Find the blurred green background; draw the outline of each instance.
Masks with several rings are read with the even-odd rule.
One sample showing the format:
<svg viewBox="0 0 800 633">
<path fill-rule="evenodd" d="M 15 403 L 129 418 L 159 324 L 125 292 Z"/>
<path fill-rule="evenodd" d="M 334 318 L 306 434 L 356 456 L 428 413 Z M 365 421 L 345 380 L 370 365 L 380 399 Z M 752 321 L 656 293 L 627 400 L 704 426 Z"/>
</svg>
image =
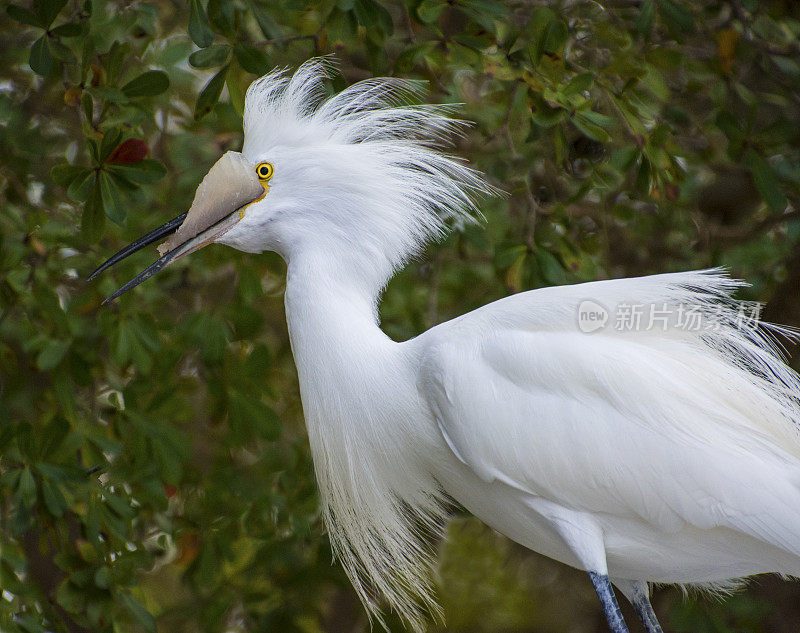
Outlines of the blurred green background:
<svg viewBox="0 0 800 633">
<path fill-rule="evenodd" d="M 335 53 L 340 67 L 330 90 L 376 74 L 427 79 L 432 102 L 463 102 L 462 116 L 476 123 L 454 147 L 509 195 L 484 202 L 485 224 L 458 230 L 391 281 L 380 310 L 385 330 L 399 340 L 508 293 L 555 284 L 721 265 L 754 284 L 741 297 L 765 302 L 768 319 L 800 326 L 800 4 L 793 0 L 391 0 L 210 0 L 142 2 L 23 0 L 3 6 L 0 21 L 0 626 L 3 633 L 52 631 L 367 632 L 370 624 L 332 555 L 321 521 L 282 305 L 284 265 L 274 254 L 245 255 L 220 246 L 206 249 L 101 310 L 100 301 L 156 257 L 150 248 L 90 285 L 85 276 L 121 245 L 187 209 L 199 180 L 223 151 L 240 148 L 243 94 L 251 80 L 276 66 L 294 67 L 312 55 Z M 441 545 L 440 593 L 448 622 L 431 624 L 430 630 L 472 633 L 606 631 L 599 606 L 586 576 L 527 551 L 460 514 Z M 676 589 L 657 589 L 653 602 L 667 632 L 794 632 L 800 630 L 800 585 L 765 576 L 726 600 L 684 596 Z M 633 632 L 640 629 L 627 604 L 623 606 Z"/>
</svg>

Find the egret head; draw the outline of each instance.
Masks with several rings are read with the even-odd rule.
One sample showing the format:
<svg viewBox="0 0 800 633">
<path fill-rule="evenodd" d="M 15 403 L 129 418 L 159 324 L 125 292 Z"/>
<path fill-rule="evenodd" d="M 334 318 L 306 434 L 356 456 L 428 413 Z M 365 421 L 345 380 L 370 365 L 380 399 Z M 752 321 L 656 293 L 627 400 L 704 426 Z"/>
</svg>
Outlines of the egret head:
<svg viewBox="0 0 800 633">
<path fill-rule="evenodd" d="M 214 241 L 248 252 L 275 251 L 288 261 L 307 253 L 343 261 L 351 268 L 370 269 L 381 284 L 425 243 L 443 235 L 452 219 L 473 220 L 475 194 L 490 191 L 479 173 L 436 148 L 464 124 L 449 117 L 449 106 L 402 105 L 418 92 L 419 84 L 392 77 L 364 80 L 330 97 L 325 84 L 330 64 L 327 59 L 311 59 L 291 75 L 279 69 L 254 82 L 247 91 L 244 116 L 244 144 L 242 152 L 226 152 L 211 169 L 198 188 L 189 211 L 125 248 L 94 272 L 92 277 L 127 255 L 172 233 L 159 248 L 162 258 L 108 299 L 114 298 L 181 257 Z"/>
</svg>

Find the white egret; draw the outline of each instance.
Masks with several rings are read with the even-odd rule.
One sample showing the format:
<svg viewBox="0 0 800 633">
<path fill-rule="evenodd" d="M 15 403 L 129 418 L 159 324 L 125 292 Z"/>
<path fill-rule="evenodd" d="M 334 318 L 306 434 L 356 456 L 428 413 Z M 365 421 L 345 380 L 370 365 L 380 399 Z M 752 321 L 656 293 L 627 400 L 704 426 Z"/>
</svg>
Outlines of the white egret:
<svg viewBox="0 0 800 633">
<path fill-rule="evenodd" d="M 326 62 L 312 59 L 291 75 L 278 70 L 253 83 L 246 96 L 243 152 L 228 152 L 212 168 L 199 187 L 190 211 L 119 252 L 97 271 L 168 234 L 161 259 L 110 297 L 114 298 L 178 258 L 213 241 L 248 252 L 275 251 L 287 261 L 286 313 L 326 524 L 336 554 L 368 609 L 375 615 L 382 600 L 422 631 L 428 609 L 437 610 L 431 587 L 433 557 L 428 536 L 442 533 L 453 500 L 521 545 L 588 572 L 614 633 L 627 631 L 611 583 L 629 598 L 649 633 L 661 631 L 648 597 L 650 582 L 720 588 L 750 574 L 773 572 L 800 577 L 800 378 L 782 362 L 766 326 L 743 316 L 731 293 L 740 285 L 718 270 L 659 275 L 528 291 L 499 300 L 400 343 L 389 339 L 378 326 L 377 301 L 390 276 L 429 241 L 442 235 L 451 219 L 475 217 L 474 195 L 489 191 L 480 174 L 436 149 L 435 143 L 460 127 L 443 106 L 400 106 L 414 85 L 398 79 L 369 79 L 325 98 Z"/>
</svg>

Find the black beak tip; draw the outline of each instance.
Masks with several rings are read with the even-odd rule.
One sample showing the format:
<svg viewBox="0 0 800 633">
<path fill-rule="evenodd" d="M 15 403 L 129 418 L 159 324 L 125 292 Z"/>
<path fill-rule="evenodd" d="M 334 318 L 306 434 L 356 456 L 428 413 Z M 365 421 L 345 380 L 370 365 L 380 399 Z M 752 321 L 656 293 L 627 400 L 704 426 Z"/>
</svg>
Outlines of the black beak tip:
<svg viewBox="0 0 800 633">
<path fill-rule="evenodd" d="M 183 213 L 161 226 L 126 246 L 111 257 L 102 264 L 87 277 L 87 281 L 91 281 L 101 273 L 115 264 L 152 243 L 176 232 L 187 216 L 187 213 Z"/>
<path fill-rule="evenodd" d="M 158 240 L 175 233 L 188 214 L 184 213 L 180 215 L 123 248 L 96 269 L 86 278 L 87 282 L 93 280 L 101 273 L 123 259 Z M 105 306 L 129 289 L 139 284 L 154 273 L 152 266 L 102 302 L 100 306 Z M 160 270 L 164 263 L 163 258 L 154 264 L 156 270 Z"/>
</svg>

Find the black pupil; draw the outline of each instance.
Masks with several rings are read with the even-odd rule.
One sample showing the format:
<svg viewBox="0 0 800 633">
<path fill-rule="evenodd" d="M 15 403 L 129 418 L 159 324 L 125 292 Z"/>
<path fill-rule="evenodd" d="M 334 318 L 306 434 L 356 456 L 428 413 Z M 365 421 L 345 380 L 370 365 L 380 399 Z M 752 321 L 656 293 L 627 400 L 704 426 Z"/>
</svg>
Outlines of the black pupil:
<svg viewBox="0 0 800 633">
<path fill-rule="evenodd" d="M 260 169 L 260 173 L 262 177 L 266 177 L 268 174 L 268 169 L 266 166 L 262 166 Z"/>
</svg>

